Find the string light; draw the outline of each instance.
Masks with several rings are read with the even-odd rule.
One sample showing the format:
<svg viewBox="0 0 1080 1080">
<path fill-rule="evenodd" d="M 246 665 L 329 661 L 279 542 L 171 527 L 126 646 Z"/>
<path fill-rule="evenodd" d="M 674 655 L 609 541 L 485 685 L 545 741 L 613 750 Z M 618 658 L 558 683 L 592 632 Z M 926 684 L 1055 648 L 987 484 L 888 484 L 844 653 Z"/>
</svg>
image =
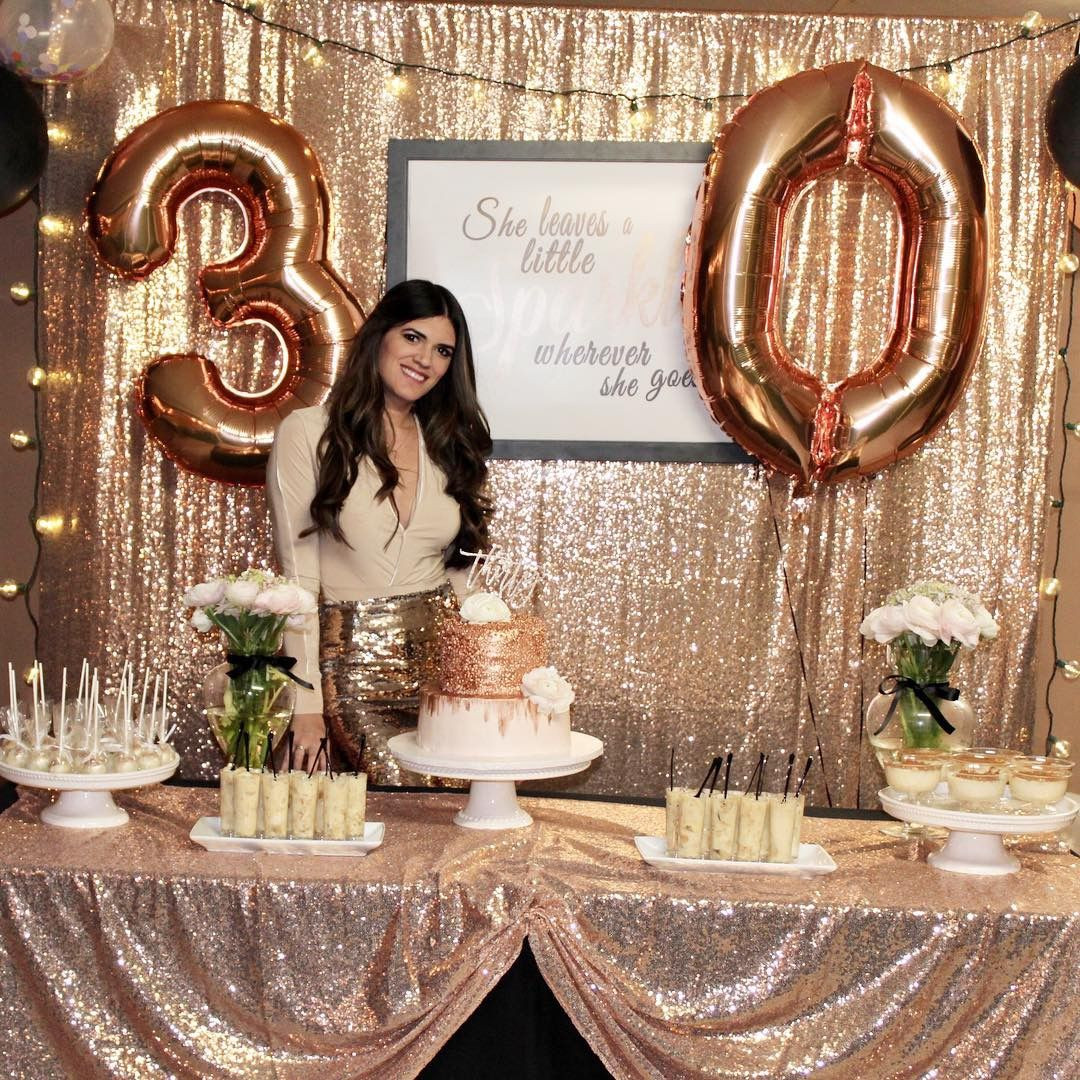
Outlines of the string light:
<svg viewBox="0 0 1080 1080">
<path fill-rule="evenodd" d="M 320 68 L 326 63 L 326 59 L 323 49 L 323 43 L 316 41 L 312 41 L 301 51 L 301 60 L 314 68 Z"/>
<path fill-rule="evenodd" d="M 71 223 L 60 217 L 46 214 L 41 216 L 38 220 L 38 229 L 44 235 L 52 237 L 57 237 L 69 235 L 72 231 Z"/>
<path fill-rule="evenodd" d="M 706 103 L 728 100 L 742 101 L 752 96 L 752 92 L 739 92 L 708 96 L 687 91 L 649 93 L 603 90 L 584 87 L 562 88 L 531 85 L 518 81 L 501 79 L 482 73 L 445 68 L 435 64 L 409 62 L 334 38 L 321 39 L 304 30 L 267 17 L 261 9 L 261 4 L 248 0 L 208 0 L 214 4 L 254 20 L 263 26 L 293 35 L 307 42 L 301 54 L 303 60 L 317 67 L 325 62 L 324 51 L 332 49 L 384 64 L 393 69 L 429 72 L 451 78 L 465 78 L 520 91 L 548 96 L 563 94 L 585 95 L 605 99 L 616 99 L 643 104 L 662 100 L 677 99 Z M 948 70 L 960 61 L 1006 48 L 1018 40 L 1031 36 L 1041 37 L 1080 24 L 1080 17 L 1072 18 L 1035 33 L 1043 20 L 1038 12 L 1031 11 L 1024 16 L 1019 35 L 951 57 L 895 69 L 896 74 L 911 74 L 916 72 Z M 781 61 L 771 73 L 771 81 L 777 81 L 792 74 L 793 70 L 787 61 Z M 1030 23 L 1032 30 L 1024 29 Z"/>
<path fill-rule="evenodd" d="M 9 295 L 12 301 L 19 305 L 23 305 L 33 298 L 35 293 L 31 286 L 24 282 L 13 282 L 9 289 Z"/>
<path fill-rule="evenodd" d="M 1058 256 L 1056 263 L 1056 267 L 1059 272 L 1066 275 L 1076 273 L 1080 268 L 1080 258 L 1074 252 L 1065 252 Z"/>
<path fill-rule="evenodd" d="M 70 133 L 67 128 L 55 123 L 50 123 L 47 128 L 47 136 L 50 144 L 58 146 L 65 145 L 70 139 Z"/>
<path fill-rule="evenodd" d="M 1040 26 L 1042 22 L 1042 14 L 1036 10 L 1030 10 L 1023 15 L 1020 23 L 1021 35 L 1025 37 L 1033 37 Z"/>
<path fill-rule="evenodd" d="M 1055 509 L 1059 509 L 1063 508 L 1065 504 L 1063 499 L 1051 496 L 1050 501 L 1051 508 Z"/>
<path fill-rule="evenodd" d="M 11 578 L 0 580 L 0 598 L 10 601 L 14 600 L 26 590 L 26 585 Z"/>
<path fill-rule="evenodd" d="M 1066 759 L 1071 757 L 1071 744 L 1069 740 L 1064 739 L 1051 735 L 1047 741 L 1047 755 L 1056 758 Z"/>
<path fill-rule="evenodd" d="M 630 123 L 633 128 L 640 129 L 644 127 L 648 124 L 649 120 L 648 112 L 636 98 L 629 103 L 630 119 Z"/>
<path fill-rule="evenodd" d="M 19 452 L 36 449 L 37 443 L 33 436 L 23 430 L 19 429 L 10 433 L 9 438 L 10 444 L 13 449 Z"/>
<path fill-rule="evenodd" d="M 1071 681 L 1080 678 L 1080 662 L 1070 659 L 1069 660 L 1058 658 L 1055 662 L 1056 668 L 1061 669 L 1065 678 Z"/>
<path fill-rule="evenodd" d="M 38 533 L 46 535 L 54 535 L 62 530 L 64 525 L 64 515 L 54 514 L 48 515 L 38 516 L 35 521 L 35 528 Z"/>
<path fill-rule="evenodd" d="M 393 72 L 387 79 L 386 88 L 389 94 L 395 97 L 403 96 L 409 90 L 409 85 L 408 80 L 401 65 L 399 64 L 394 67 Z"/>
<path fill-rule="evenodd" d="M 45 369 L 36 365 L 28 369 L 26 376 L 27 382 L 31 389 L 38 391 L 44 386 L 47 376 Z"/>
<path fill-rule="evenodd" d="M 1060 580 L 1056 577 L 1043 577 L 1040 581 L 1040 591 L 1043 596 L 1051 598 L 1055 597 L 1059 594 L 1061 586 Z"/>
<path fill-rule="evenodd" d="M 1076 422 L 1067 421 L 1064 425 L 1065 430 L 1071 433 L 1075 436 L 1080 437 L 1080 423 Z"/>
<path fill-rule="evenodd" d="M 956 75 L 951 62 L 947 61 L 941 65 L 941 71 L 936 80 L 939 91 L 943 93 L 947 93 L 955 88 L 957 83 Z"/>
</svg>

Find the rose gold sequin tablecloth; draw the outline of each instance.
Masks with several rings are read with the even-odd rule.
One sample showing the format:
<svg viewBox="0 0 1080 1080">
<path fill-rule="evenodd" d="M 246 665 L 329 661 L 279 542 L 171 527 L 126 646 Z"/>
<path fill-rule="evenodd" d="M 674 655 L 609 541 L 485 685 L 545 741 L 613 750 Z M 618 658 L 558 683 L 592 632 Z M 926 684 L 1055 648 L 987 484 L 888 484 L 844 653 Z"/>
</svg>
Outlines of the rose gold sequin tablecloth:
<svg viewBox="0 0 1080 1080">
<path fill-rule="evenodd" d="M 839 865 L 836 873 L 816 880 L 660 873 L 640 861 L 631 838 L 662 829 L 659 808 L 579 801 L 525 800 L 537 823 L 530 829 L 491 833 L 462 830 L 449 823 L 460 796 L 373 793 L 370 816 L 387 823 L 386 843 L 365 860 L 213 855 L 186 838 L 195 817 L 214 811 L 215 792 L 169 787 L 123 798 L 134 819 L 125 829 L 81 834 L 40 826 L 41 795 L 29 792 L 0 818 L 0 1023 L 7 1074 L 25 1077 L 83 1076 L 294 1077 L 410 1076 L 422 1068 L 513 961 L 527 933 L 542 973 L 568 1013 L 612 1072 L 619 1077 L 1076 1077 L 1080 1064 L 1080 862 L 1069 856 L 1020 852 L 1023 870 L 1008 878 L 970 878 L 933 871 L 914 846 L 882 837 L 872 822 L 808 819 L 804 839 L 824 844 Z"/>
</svg>

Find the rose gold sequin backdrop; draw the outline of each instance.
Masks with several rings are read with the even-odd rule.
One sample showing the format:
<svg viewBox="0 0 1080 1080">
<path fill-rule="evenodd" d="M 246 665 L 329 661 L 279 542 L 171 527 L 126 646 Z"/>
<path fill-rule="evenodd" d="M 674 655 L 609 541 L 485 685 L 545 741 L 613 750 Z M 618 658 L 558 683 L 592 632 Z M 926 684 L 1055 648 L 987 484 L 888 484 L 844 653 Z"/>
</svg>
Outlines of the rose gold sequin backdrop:
<svg viewBox="0 0 1080 1080">
<path fill-rule="evenodd" d="M 841 805 L 872 801 L 878 778 L 860 740 L 861 710 L 886 666 L 880 646 L 863 647 L 856 629 L 865 610 L 914 576 L 942 575 L 980 592 L 1001 620 L 1001 638 L 959 666 L 958 678 L 977 710 L 980 742 L 1028 743 L 1036 689 L 1031 678 L 1040 544 L 1048 511 L 1045 477 L 1058 304 L 1053 265 L 1064 230 L 1062 187 L 1043 144 L 1041 109 L 1052 80 L 1071 58 L 1072 35 L 1064 32 L 957 63 L 948 99 L 972 128 L 987 162 L 995 235 L 986 343 L 964 402 L 923 452 L 867 482 L 825 489 L 795 506 L 778 480 L 774 494 L 833 800 Z M 756 466 L 497 461 L 492 468 L 499 541 L 536 558 L 547 576 L 537 599 L 552 628 L 553 659 L 577 686 L 576 726 L 605 739 L 606 755 L 589 773 L 562 784 L 585 791 L 658 794 L 666 777 L 669 746 L 679 747 L 679 777 L 696 777 L 716 750 L 737 750 L 736 777 L 748 775 L 759 748 L 802 756 L 816 750 L 768 504 L 765 473 Z M 47 540 L 42 590 L 44 661 L 54 669 L 87 656 L 115 676 L 124 659 L 170 666 L 180 715 L 184 775 L 208 776 L 218 764 L 197 703 L 200 677 L 221 658 L 216 643 L 186 628 L 179 600 L 184 587 L 206 575 L 268 560 L 271 548 L 263 493 L 215 485 L 171 466 L 147 441 L 133 410 L 133 386 L 146 359 L 165 352 L 201 349 L 241 389 L 267 385 L 279 358 L 269 334 L 214 330 L 192 288 L 198 267 L 235 249 L 243 233 L 229 201 L 210 198 L 187 206 L 176 259 L 143 284 L 126 283 L 102 271 L 79 233 L 44 241 L 43 340 L 49 367 L 43 511 L 75 519 L 75 527 Z M 575 96 L 558 109 L 550 98 L 432 74 L 410 74 L 411 92 L 399 100 L 385 95 L 386 65 L 333 52 L 319 69 L 301 61 L 302 42 L 207 1 L 116 0 L 116 46 L 105 65 L 84 82 L 47 93 L 48 119 L 69 129 L 71 141 L 53 150 L 43 191 L 47 211 L 75 220 L 101 161 L 120 138 L 163 108 L 201 98 L 245 99 L 289 121 L 307 137 L 322 162 L 333 201 L 330 260 L 368 306 L 383 289 L 388 138 L 708 140 L 742 101 L 722 101 L 714 113 L 674 99 L 650 109 L 651 125 L 632 128 L 626 103 Z M 269 17 L 397 57 L 547 86 L 744 95 L 795 70 L 859 56 L 894 69 L 969 51 L 1012 36 L 1015 24 L 916 19 L 754 16 L 278 0 Z M 896 240 L 894 212 L 879 189 L 856 180 L 822 184 L 802 205 L 794 225 L 783 327 L 790 346 L 813 369 L 837 379 L 875 355 L 884 337 Z M 825 802 L 820 770 L 814 771 L 811 800 Z"/>
</svg>

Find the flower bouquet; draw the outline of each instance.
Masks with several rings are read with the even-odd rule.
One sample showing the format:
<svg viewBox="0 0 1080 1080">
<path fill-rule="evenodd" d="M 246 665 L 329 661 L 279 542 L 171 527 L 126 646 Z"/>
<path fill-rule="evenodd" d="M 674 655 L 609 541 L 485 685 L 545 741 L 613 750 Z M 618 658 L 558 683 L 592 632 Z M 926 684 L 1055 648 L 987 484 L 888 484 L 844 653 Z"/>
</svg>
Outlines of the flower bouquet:
<svg viewBox="0 0 1080 1080">
<path fill-rule="evenodd" d="M 312 688 L 290 672 L 296 659 L 278 655 L 285 629 L 302 629 L 317 610 L 316 597 L 292 580 L 250 568 L 241 574 L 212 579 L 193 586 L 184 595 L 185 606 L 195 609 L 190 624 L 201 633 L 219 629 L 227 644 L 227 661 L 209 673 L 203 688 L 209 723 L 225 755 L 239 766 L 261 768 L 269 747 L 291 722 L 293 699 L 292 682 Z"/>
<path fill-rule="evenodd" d="M 875 744 L 895 713 L 899 714 L 903 747 L 938 747 L 954 732 L 947 703 L 957 702 L 959 691 L 949 686 L 948 675 L 960 649 L 973 650 L 981 640 L 993 640 L 998 634 L 998 624 L 977 597 L 948 583 L 928 579 L 891 594 L 883 605 L 870 612 L 859 627 L 863 635 L 887 646 L 894 673 L 881 683 L 880 694 L 891 699 L 883 723 L 872 732 L 871 742 Z M 872 727 L 872 715 L 878 697 L 867 714 Z"/>
</svg>

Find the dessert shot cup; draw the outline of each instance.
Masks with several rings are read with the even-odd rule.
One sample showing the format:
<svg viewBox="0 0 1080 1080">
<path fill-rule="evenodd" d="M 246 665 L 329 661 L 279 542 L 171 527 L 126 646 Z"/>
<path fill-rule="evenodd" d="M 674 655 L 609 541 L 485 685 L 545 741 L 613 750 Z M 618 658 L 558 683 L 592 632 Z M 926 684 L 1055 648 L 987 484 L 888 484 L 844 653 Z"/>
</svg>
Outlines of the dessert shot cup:
<svg viewBox="0 0 1080 1080">
<path fill-rule="evenodd" d="M 219 773 L 220 791 L 220 830 L 223 835 L 229 836 L 234 835 L 235 825 L 234 804 L 234 785 L 236 774 L 236 768 L 230 763 Z"/>
<path fill-rule="evenodd" d="M 290 787 L 290 782 L 288 773 L 275 774 L 268 770 L 262 774 L 261 787 L 263 826 L 263 836 L 270 838 L 285 838 L 288 834 L 288 814 Z"/>
<path fill-rule="evenodd" d="M 330 777 L 326 776 L 323 783 L 322 796 L 323 807 L 322 838 L 329 840 L 344 840 L 346 836 L 347 789 L 339 776 Z"/>
<path fill-rule="evenodd" d="M 729 792 L 726 798 L 722 793 L 714 792 L 710 799 L 708 811 L 710 820 L 709 840 L 707 855 L 708 859 L 729 861 L 735 859 L 735 854 L 739 811 L 742 797 L 741 793 Z"/>
<path fill-rule="evenodd" d="M 367 786 L 368 778 L 365 773 L 339 775 L 337 782 L 345 786 L 346 793 L 346 832 L 349 839 L 362 839 L 365 831 Z"/>
<path fill-rule="evenodd" d="M 797 808 L 793 799 L 786 799 L 777 793 L 769 797 L 770 805 L 767 817 L 768 823 L 768 850 L 767 861 L 771 863 L 788 863 L 793 861 L 793 853 L 794 847 L 792 839 L 797 822 Z"/>
<path fill-rule="evenodd" d="M 679 806 L 676 853 L 679 858 L 701 858 L 704 852 L 704 832 L 706 821 L 707 798 L 704 794 L 698 798 L 692 795 L 682 800 Z"/>
<path fill-rule="evenodd" d="M 679 811 L 683 800 L 688 797 L 693 797 L 693 791 L 687 788 L 678 787 L 665 789 L 665 836 L 666 854 L 671 857 L 676 855 L 678 844 L 678 833 Z"/>
<path fill-rule="evenodd" d="M 735 859 L 739 861 L 764 861 L 768 851 L 768 838 L 767 825 L 770 802 L 767 798 L 761 798 L 751 795 L 744 795 L 740 807 Z"/>
<path fill-rule="evenodd" d="M 884 765 L 885 777 L 890 787 L 907 801 L 920 802 L 922 797 L 934 791 L 941 779 L 942 765 L 939 761 L 924 759 L 906 759 L 902 756 Z"/>
<path fill-rule="evenodd" d="M 258 824 L 261 782 L 261 771 L 246 769 L 237 769 L 233 780 L 234 790 L 234 830 L 236 836 L 253 837 L 258 835 Z"/>
<path fill-rule="evenodd" d="M 1014 799 L 1029 806 L 1040 807 L 1052 805 L 1060 801 L 1066 793 L 1070 777 L 1070 770 L 1055 768 L 1051 765 L 1039 764 L 1023 764 L 1018 762 L 1011 772 L 1009 779 L 1010 794 Z"/>
<path fill-rule="evenodd" d="M 316 805 L 318 798 L 318 777 L 312 776 L 301 770 L 292 770 L 289 775 L 290 793 L 288 821 L 289 837 L 308 839 L 314 838 L 315 828 Z"/>
</svg>

